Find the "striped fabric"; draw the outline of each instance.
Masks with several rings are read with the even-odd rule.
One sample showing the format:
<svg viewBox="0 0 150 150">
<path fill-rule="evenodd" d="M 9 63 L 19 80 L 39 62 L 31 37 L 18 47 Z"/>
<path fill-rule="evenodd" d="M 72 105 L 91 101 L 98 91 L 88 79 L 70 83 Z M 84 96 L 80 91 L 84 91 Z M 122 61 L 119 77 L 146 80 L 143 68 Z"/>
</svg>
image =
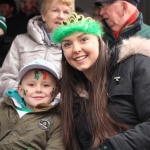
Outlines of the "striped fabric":
<svg viewBox="0 0 150 150">
<path fill-rule="evenodd" d="M 7 30 L 6 21 L 5 17 L 1 16 L 0 17 L 0 27 L 4 32 L 5 34 Z"/>
</svg>

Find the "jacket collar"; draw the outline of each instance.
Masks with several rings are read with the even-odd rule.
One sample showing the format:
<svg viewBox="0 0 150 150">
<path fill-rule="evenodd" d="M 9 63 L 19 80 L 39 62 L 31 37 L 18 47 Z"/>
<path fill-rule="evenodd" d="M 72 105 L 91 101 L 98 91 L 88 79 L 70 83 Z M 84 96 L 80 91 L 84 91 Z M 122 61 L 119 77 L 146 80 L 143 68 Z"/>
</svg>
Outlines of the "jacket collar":
<svg viewBox="0 0 150 150">
<path fill-rule="evenodd" d="M 118 57 L 117 63 L 118 63 L 128 58 L 133 55 L 140 54 L 145 56 L 150 57 L 150 39 L 143 38 L 139 36 L 136 36 L 132 37 L 128 38 L 130 39 L 126 39 L 122 40 L 122 44 L 118 46 L 117 50 L 118 48 L 120 51 Z"/>
<path fill-rule="evenodd" d="M 143 18 L 142 13 L 140 13 L 138 18 L 134 25 L 129 29 L 121 33 L 117 39 L 114 39 L 114 38 L 109 28 L 105 22 L 103 20 L 104 26 L 104 34 L 103 38 L 105 42 L 109 47 L 110 48 L 114 48 L 112 47 L 121 41 L 119 40 L 125 39 L 123 38 L 128 38 L 135 35 L 137 32 L 141 30 L 141 26 L 143 23 Z"/>
<path fill-rule="evenodd" d="M 55 103 L 54 105 L 42 104 L 37 106 L 34 110 L 34 112 L 44 112 L 47 111 L 45 112 L 49 111 L 54 110 L 59 107 L 59 103 Z M 14 102 L 11 97 L 9 97 L 5 95 L 3 99 L 3 103 L 4 103 L 15 108 L 15 106 Z"/>
</svg>

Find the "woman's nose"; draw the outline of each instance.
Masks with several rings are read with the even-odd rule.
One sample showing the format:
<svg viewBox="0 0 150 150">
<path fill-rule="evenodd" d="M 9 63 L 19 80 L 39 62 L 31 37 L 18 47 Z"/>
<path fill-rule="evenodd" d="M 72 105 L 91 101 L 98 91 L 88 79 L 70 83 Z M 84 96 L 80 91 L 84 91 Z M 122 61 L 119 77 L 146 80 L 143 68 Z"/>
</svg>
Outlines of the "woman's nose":
<svg viewBox="0 0 150 150">
<path fill-rule="evenodd" d="M 64 13 L 60 11 L 59 14 L 59 18 L 64 19 L 65 19 L 65 17 Z"/>
<path fill-rule="evenodd" d="M 82 49 L 80 45 L 81 44 L 75 43 L 73 45 L 73 52 L 75 53 L 79 53 Z"/>
</svg>

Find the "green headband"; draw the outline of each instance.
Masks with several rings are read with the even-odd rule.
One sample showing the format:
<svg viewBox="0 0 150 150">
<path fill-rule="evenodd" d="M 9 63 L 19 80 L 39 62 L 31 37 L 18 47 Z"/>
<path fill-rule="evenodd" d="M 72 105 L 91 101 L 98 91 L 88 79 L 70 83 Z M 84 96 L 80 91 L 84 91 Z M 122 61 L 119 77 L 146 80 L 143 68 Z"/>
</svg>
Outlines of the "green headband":
<svg viewBox="0 0 150 150">
<path fill-rule="evenodd" d="M 71 12 L 68 16 L 62 23 L 61 25 L 54 29 L 52 33 L 51 38 L 54 43 L 61 43 L 62 39 L 76 32 L 83 32 L 87 34 L 93 34 L 97 36 L 99 36 L 103 34 L 102 28 L 99 23 L 92 19 L 93 18 L 88 17 L 86 18 L 82 15 L 78 15 L 74 12 Z"/>
</svg>

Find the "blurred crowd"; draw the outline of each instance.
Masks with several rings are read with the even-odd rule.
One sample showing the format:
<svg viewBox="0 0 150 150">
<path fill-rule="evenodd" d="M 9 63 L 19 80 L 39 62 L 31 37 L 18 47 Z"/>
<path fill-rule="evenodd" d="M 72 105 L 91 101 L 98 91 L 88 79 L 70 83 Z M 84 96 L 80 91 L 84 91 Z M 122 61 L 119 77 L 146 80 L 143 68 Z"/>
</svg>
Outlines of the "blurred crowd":
<svg viewBox="0 0 150 150">
<path fill-rule="evenodd" d="M 10 48 L 11 44 L 15 37 L 19 34 L 26 33 L 27 31 L 27 24 L 29 20 L 30 19 L 36 15 L 39 15 L 40 13 L 38 7 L 39 9 L 38 1 L 36 0 L 21 0 L 20 3 L 20 8 L 21 9 L 17 10 L 16 4 L 14 0 L 0 0 L 0 12 L 3 24 L 5 24 L 4 35 L 0 37 L 0 67 L 1 67 L 6 55 L 8 52 Z"/>
</svg>

